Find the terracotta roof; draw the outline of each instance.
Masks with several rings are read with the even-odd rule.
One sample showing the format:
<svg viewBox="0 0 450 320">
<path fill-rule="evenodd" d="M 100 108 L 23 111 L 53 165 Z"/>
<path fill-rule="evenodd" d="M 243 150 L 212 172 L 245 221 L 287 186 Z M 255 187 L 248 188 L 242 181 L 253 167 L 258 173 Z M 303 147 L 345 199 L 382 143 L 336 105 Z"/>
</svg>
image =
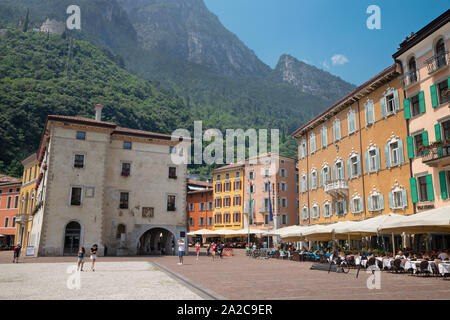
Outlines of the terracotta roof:
<svg viewBox="0 0 450 320">
<path fill-rule="evenodd" d="M 211 188 L 206 188 L 208 189 L 200 190 L 188 191 L 187 194 L 194 194 L 208 192 L 213 192 L 213 189 Z"/>
<path fill-rule="evenodd" d="M 81 117 L 72 116 L 56 115 L 48 115 L 48 120 L 52 120 L 69 122 L 73 123 L 90 125 L 97 126 L 115 128 L 118 126 L 114 123 L 110 122 L 98 121 L 93 119 Z"/>
<path fill-rule="evenodd" d="M 188 180 L 188 185 L 195 185 L 209 187 L 213 188 L 212 187 L 212 183 L 206 182 L 207 181 L 192 180 Z"/>
<path fill-rule="evenodd" d="M 294 131 L 290 136 L 295 137 L 297 134 L 308 126 L 340 106 L 341 105 L 354 97 L 357 93 L 363 89 L 381 78 L 386 76 L 391 73 L 395 73 L 396 69 L 396 64 L 395 64 L 385 69 L 381 72 L 372 78 L 350 92 L 345 96 L 337 102 L 306 123 L 305 125 Z"/>
<path fill-rule="evenodd" d="M 142 137 L 167 140 L 172 140 L 172 135 L 170 135 L 158 133 L 147 131 L 140 130 L 127 128 L 117 127 L 113 132 L 113 134 L 129 135 Z M 186 140 L 190 140 L 190 138 L 183 138 Z"/>
<path fill-rule="evenodd" d="M 18 184 L 21 184 L 21 179 L 20 179 L 13 177 L 0 174 L 0 185 Z"/>
</svg>

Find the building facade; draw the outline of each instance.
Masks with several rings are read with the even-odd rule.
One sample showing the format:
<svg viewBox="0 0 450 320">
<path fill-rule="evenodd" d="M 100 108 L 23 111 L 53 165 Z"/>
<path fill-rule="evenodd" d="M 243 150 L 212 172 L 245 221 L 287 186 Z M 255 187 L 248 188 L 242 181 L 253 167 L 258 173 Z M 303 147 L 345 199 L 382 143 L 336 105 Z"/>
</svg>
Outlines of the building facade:
<svg viewBox="0 0 450 320">
<path fill-rule="evenodd" d="M 30 243 L 36 248 L 35 254 L 51 256 L 74 255 L 82 245 L 88 250 L 94 243 L 99 246 L 99 255 L 140 255 L 170 253 L 177 250 L 176 241 L 186 237 L 186 192 L 187 170 L 186 164 L 177 165 L 172 162 L 171 155 L 180 150 L 175 146 L 183 139 L 178 137 L 172 141 L 172 136 L 138 130 L 122 128 L 113 123 L 101 121 L 101 105 L 96 105 L 96 120 L 78 117 L 58 116 L 48 116 L 39 152 L 38 163 L 43 169 L 37 180 L 39 208 L 34 217 Z"/>
<path fill-rule="evenodd" d="M 448 90 L 450 79 L 450 57 L 449 53 L 450 43 L 450 9 L 442 15 L 401 43 L 399 49 L 392 57 L 402 66 L 402 83 L 405 93 L 404 105 L 405 109 L 404 117 L 408 126 L 407 149 L 407 156 L 410 160 L 412 172 L 410 181 L 411 195 L 416 211 L 420 212 L 435 208 L 450 206 L 449 192 L 450 184 L 450 115 L 448 95 Z"/>
<path fill-rule="evenodd" d="M 282 156 L 273 156 L 269 153 L 257 156 L 259 157 L 248 159 L 245 164 L 245 173 L 246 181 L 244 197 L 244 211 L 246 218 L 249 210 L 250 193 L 252 198 L 254 218 L 251 225 L 252 228 L 273 229 L 276 223 L 277 228 L 298 224 L 298 178 L 296 166 L 296 159 Z M 273 221 L 270 220 L 269 199 L 272 206 Z M 247 217 L 245 220 L 245 227 L 249 226 Z M 270 196 L 269 193 L 269 183 L 270 185 Z"/>
<path fill-rule="evenodd" d="M 214 200 L 212 184 L 207 182 L 188 180 L 188 186 L 187 199 L 188 221 L 188 232 L 204 229 L 213 229 L 214 221 Z"/>
<path fill-rule="evenodd" d="M 16 218 L 19 207 L 19 197 L 21 184 L 21 180 L 16 178 L 4 175 L 0 175 L 0 248 L 6 249 L 10 248 L 19 242 L 15 237 L 16 223 Z"/>
<path fill-rule="evenodd" d="M 229 229 L 238 230 L 243 228 L 243 214 L 244 192 L 244 184 L 245 176 L 244 174 L 245 164 L 241 163 L 237 163 L 221 167 L 213 170 L 213 179 L 214 215 L 214 221 L 213 230 L 222 229 Z"/>
<path fill-rule="evenodd" d="M 30 245 L 30 236 L 32 225 L 32 220 L 34 215 L 34 211 L 36 203 L 36 182 L 39 175 L 40 167 L 39 169 L 37 155 L 35 152 L 22 161 L 22 165 L 24 166 L 22 185 L 20 192 L 20 196 L 19 211 L 16 220 L 16 237 L 23 247 Z"/>
<path fill-rule="evenodd" d="M 403 115 L 404 109 L 402 103 L 404 97 L 399 74 L 399 66 L 393 65 L 351 92 L 342 99 L 297 130 L 292 135 L 298 140 L 299 148 L 299 209 L 301 225 L 329 223 L 348 220 L 358 220 L 392 212 L 400 214 L 410 214 L 414 212 L 410 194 L 410 169 L 406 148 L 407 126 Z"/>
</svg>

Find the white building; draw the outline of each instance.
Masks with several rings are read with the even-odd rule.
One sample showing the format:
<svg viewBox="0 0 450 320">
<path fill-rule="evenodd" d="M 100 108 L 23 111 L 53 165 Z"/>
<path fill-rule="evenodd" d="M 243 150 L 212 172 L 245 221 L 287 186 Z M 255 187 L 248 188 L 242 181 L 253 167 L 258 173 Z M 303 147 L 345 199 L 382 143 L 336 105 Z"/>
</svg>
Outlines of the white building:
<svg viewBox="0 0 450 320">
<path fill-rule="evenodd" d="M 99 255 L 124 255 L 172 253 L 172 245 L 177 250 L 176 240 L 185 237 L 187 216 L 186 211 L 186 193 L 187 165 L 174 165 L 171 160 L 171 153 L 178 141 L 171 141 L 173 136 L 119 127 L 115 124 L 101 121 L 101 105 L 97 105 L 97 120 L 75 117 L 48 115 L 40 147 L 41 174 L 38 179 L 37 204 L 39 208 L 34 216 L 30 245 L 35 246 L 35 255 L 54 256 L 77 254 L 79 247 L 85 247 L 87 253 L 93 244 L 99 245 Z"/>
</svg>

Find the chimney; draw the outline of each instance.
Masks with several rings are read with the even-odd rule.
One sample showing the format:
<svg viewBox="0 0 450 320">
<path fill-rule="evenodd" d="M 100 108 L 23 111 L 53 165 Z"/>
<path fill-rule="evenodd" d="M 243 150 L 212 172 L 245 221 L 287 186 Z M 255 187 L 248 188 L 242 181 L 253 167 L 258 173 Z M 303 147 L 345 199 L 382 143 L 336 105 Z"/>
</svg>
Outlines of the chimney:
<svg viewBox="0 0 450 320">
<path fill-rule="evenodd" d="M 96 112 L 95 120 L 98 121 L 102 121 L 101 119 L 102 117 L 102 113 L 103 105 L 101 104 L 96 104 L 94 108 Z"/>
</svg>

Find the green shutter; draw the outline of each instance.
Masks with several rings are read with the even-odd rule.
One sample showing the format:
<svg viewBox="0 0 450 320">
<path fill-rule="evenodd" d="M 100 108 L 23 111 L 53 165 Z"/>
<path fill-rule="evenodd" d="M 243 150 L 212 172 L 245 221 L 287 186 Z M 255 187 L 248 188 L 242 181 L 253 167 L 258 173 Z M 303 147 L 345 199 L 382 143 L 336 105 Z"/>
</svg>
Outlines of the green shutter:
<svg viewBox="0 0 450 320">
<path fill-rule="evenodd" d="M 425 92 L 421 91 L 419 93 L 419 105 L 420 113 L 425 113 L 426 110 L 425 105 L 424 93 Z"/>
<path fill-rule="evenodd" d="M 428 146 L 429 144 L 428 133 L 426 130 L 422 132 L 423 144 L 424 146 Z"/>
<path fill-rule="evenodd" d="M 426 177 L 427 189 L 428 201 L 433 201 L 434 199 L 434 191 L 432 179 L 432 175 L 430 174 L 429 173 Z"/>
<path fill-rule="evenodd" d="M 432 84 L 434 85 L 430 86 L 431 99 L 432 103 L 432 107 L 434 108 L 438 106 L 438 98 L 437 93 L 436 84 Z"/>
<path fill-rule="evenodd" d="M 416 178 L 410 178 L 411 197 L 413 203 L 417 203 L 418 201 L 418 196 L 417 183 Z"/>
<path fill-rule="evenodd" d="M 412 136 L 408 136 L 407 139 L 407 143 L 408 157 L 409 159 L 413 159 L 414 157 L 414 149 L 413 138 Z"/>
<path fill-rule="evenodd" d="M 436 142 L 440 142 L 441 140 L 441 128 L 439 123 L 435 125 L 435 132 Z"/>
<path fill-rule="evenodd" d="M 411 118 L 411 117 L 410 100 L 407 98 L 406 97 L 403 101 L 404 111 L 404 117 L 406 120 Z"/>
<path fill-rule="evenodd" d="M 440 171 L 439 174 L 440 183 L 441 197 L 443 199 L 447 199 L 448 197 L 448 192 L 446 180 L 446 171 Z"/>
</svg>

